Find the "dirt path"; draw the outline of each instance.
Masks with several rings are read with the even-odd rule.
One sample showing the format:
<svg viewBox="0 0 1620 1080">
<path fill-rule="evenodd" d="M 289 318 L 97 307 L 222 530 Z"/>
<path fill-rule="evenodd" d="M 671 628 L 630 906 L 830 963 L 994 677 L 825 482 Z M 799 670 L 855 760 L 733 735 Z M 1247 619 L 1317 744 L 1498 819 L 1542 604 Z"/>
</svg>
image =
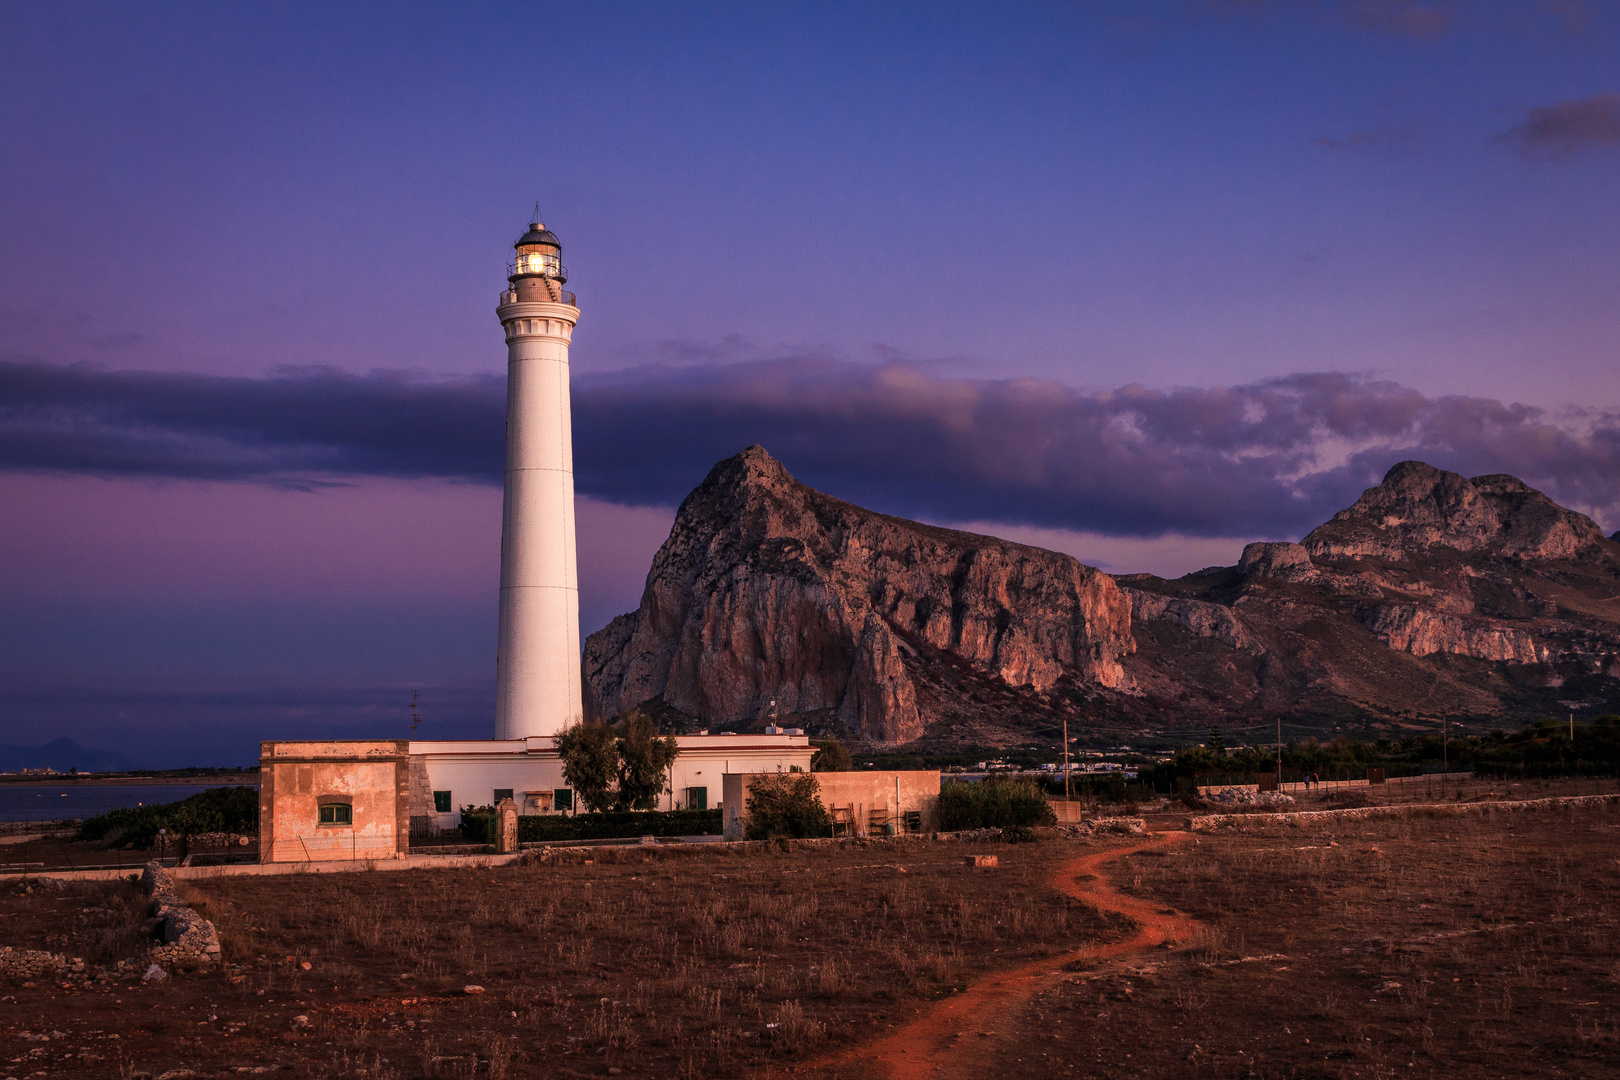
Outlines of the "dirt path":
<svg viewBox="0 0 1620 1080">
<path fill-rule="evenodd" d="M 828 1072 L 870 1072 L 897 1080 L 958 1080 L 975 1075 L 979 1059 L 991 1057 L 995 1041 L 984 1036 L 1007 1030 L 1021 1008 L 1064 965 L 1078 961 L 1111 959 L 1150 949 L 1168 940 L 1187 940 L 1198 926 L 1193 920 L 1117 891 L 1100 872 L 1106 863 L 1134 853 L 1179 842 L 1190 834 L 1170 831 L 1145 841 L 1081 856 L 1062 865 L 1053 881 L 1061 891 L 1103 911 L 1124 914 L 1139 924 L 1136 932 L 1121 941 L 1083 948 L 1067 956 L 1039 960 L 989 978 L 933 1005 L 914 1021 L 876 1043 L 855 1048 L 822 1065 Z M 1005 1073 L 1005 1062 L 985 1061 L 986 1071 Z"/>
</svg>

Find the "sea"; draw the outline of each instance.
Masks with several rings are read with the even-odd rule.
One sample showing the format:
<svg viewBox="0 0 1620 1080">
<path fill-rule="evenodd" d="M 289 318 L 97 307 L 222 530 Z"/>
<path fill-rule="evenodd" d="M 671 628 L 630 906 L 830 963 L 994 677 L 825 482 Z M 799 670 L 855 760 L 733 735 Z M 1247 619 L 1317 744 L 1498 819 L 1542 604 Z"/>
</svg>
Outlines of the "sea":
<svg viewBox="0 0 1620 1080">
<path fill-rule="evenodd" d="M 142 785 L 73 785 L 51 786 L 40 783 L 0 784 L 0 821 L 58 820 L 87 818 L 111 809 L 174 802 L 221 785 L 217 784 L 190 785 L 184 784 Z"/>
</svg>

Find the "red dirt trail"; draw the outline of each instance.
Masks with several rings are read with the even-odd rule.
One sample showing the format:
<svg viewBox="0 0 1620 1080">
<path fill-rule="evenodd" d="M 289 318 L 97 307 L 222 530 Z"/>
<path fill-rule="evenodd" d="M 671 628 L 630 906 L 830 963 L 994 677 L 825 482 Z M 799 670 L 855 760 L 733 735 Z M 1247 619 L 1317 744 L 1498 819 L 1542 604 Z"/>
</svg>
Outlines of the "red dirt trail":
<svg viewBox="0 0 1620 1080">
<path fill-rule="evenodd" d="M 934 1004 L 912 1022 L 877 1042 L 856 1047 L 820 1064 L 823 1070 L 870 1072 L 897 1080 L 935 1080 L 973 1075 L 973 1066 L 993 1054 L 995 1040 L 981 1037 L 1006 1030 L 1020 1009 L 1067 964 L 1077 961 L 1101 961 L 1147 950 L 1170 940 L 1188 940 L 1197 928 L 1195 921 L 1118 892 L 1099 871 L 1106 863 L 1130 854 L 1175 843 L 1188 837 L 1185 832 L 1164 832 L 1147 841 L 1081 856 L 1062 865 L 1053 882 L 1064 893 L 1104 911 L 1125 915 L 1139 924 L 1135 933 L 1121 941 L 1082 948 L 1069 955 L 1038 960 L 991 977 Z M 1004 1060 L 995 1071 L 1005 1073 Z"/>
</svg>

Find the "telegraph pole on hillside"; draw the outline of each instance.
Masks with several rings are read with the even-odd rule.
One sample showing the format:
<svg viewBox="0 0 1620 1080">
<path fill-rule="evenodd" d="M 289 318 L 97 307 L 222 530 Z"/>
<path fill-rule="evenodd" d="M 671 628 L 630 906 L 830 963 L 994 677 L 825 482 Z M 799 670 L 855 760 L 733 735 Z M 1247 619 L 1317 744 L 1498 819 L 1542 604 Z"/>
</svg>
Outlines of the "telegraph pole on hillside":
<svg viewBox="0 0 1620 1080">
<path fill-rule="evenodd" d="M 1067 733 L 1067 720 L 1066 715 L 1063 719 L 1063 736 L 1065 795 L 1066 802 L 1071 801 L 1069 755 L 1069 739 Z"/>
</svg>

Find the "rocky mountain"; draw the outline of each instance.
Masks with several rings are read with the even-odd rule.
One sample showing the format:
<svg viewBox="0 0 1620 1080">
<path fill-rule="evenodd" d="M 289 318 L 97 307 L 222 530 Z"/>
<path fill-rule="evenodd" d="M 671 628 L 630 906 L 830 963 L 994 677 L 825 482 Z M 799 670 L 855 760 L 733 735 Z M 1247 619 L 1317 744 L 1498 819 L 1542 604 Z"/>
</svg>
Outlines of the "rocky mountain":
<svg viewBox="0 0 1620 1080">
<path fill-rule="evenodd" d="M 1250 544 L 1237 564 L 1167 580 L 1141 574 L 1114 578 L 1062 554 L 876 514 L 807 488 L 758 446 L 719 464 L 682 505 L 669 538 L 655 558 L 640 607 L 588 638 L 583 660 L 588 713 L 602 717 L 647 707 L 671 730 L 799 725 L 871 744 L 935 747 L 1008 744 L 1048 736 L 1067 718 L 1074 732 L 1157 730 L 1288 717 L 1292 723 L 1387 729 L 1441 713 L 1503 726 L 1567 708 L 1569 701 L 1620 706 L 1620 546 L 1590 521 L 1508 475 L 1465 478 L 1416 462 L 1402 462 L 1350 507 L 1297 543 Z"/>
</svg>

